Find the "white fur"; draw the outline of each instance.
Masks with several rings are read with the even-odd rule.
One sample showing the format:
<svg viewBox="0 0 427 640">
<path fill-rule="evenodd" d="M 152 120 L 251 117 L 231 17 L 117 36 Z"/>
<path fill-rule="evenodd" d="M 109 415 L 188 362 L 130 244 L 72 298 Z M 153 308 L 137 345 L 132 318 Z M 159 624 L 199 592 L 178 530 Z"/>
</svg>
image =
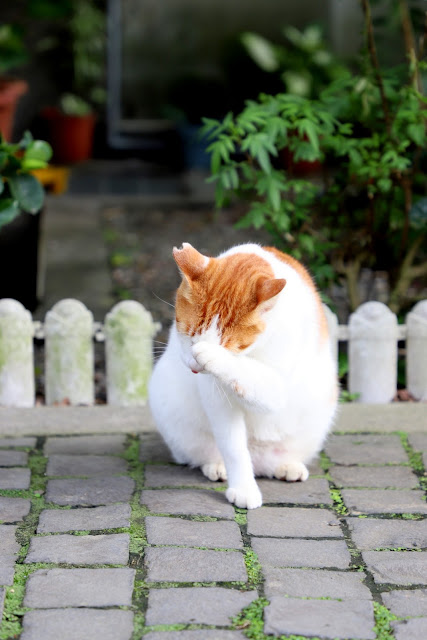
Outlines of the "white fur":
<svg viewBox="0 0 427 640">
<path fill-rule="evenodd" d="M 179 334 L 174 323 L 166 350 L 156 365 L 150 382 L 149 393 L 150 407 L 158 428 L 177 462 L 201 467 L 204 474 L 212 480 L 228 478 L 227 500 L 241 507 L 254 508 L 262 505 L 262 497 L 253 475 L 275 477 L 290 481 L 305 480 L 309 476 L 306 466 L 320 450 L 332 423 L 336 408 L 336 367 L 328 341 L 320 347 L 317 302 L 312 291 L 294 269 L 257 245 L 248 244 L 235 247 L 221 256 L 244 252 L 257 254 L 269 262 L 276 277 L 287 279 L 286 287 L 276 296 L 273 308 L 265 313 L 266 329 L 243 354 L 235 354 L 221 346 L 216 320 L 208 331 L 192 338 Z"/>
</svg>

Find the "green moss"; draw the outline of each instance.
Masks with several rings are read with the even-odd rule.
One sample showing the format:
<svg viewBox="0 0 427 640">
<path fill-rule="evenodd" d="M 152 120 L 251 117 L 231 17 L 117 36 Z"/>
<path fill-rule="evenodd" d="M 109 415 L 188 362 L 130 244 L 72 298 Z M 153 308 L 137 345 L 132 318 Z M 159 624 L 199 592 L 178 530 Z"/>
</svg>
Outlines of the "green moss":
<svg viewBox="0 0 427 640">
<path fill-rule="evenodd" d="M 397 617 L 391 613 L 386 607 L 376 602 L 373 603 L 374 609 L 375 625 L 374 630 L 377 635 L 376 636 L 377 640 L 393 640 L 395 636 L 394 637 L 393 631 L 391 625 L 391 621 L 397 620 Z"/>
<path fill-rule="evenodd" d="M 409 443 L 408 437 L 407 433 L 402 431 L 395 432 L 400 438 L 402 445 L 405 450 L 407 454 L 409 459 L 409 463 L 412 468 L 417 474 L 422 476 L 425 470 L 422 457 L 422 453 L 415 451 Z"/>
<path fill-rule="evenodd" d="M 335 488 L 330 488 L 330 493 L 333 503 L 333 507 L 337 514 L 342 515 L 347 515 L 348 511 L 345 505 L 339 489 Z"/>
<path fill-rule="evenodd" d="M 245 509 L 235 507 L 235 518 L 234 518 L 238 525 L 242 526 L 246 526 L 247 524 L 247 510 Z"/>
<path fill-rule="evenodd" d="M 264 598 L 258 598 L 252 602 L 249 606 L 245 607 L 232 621 L 233 628 L 237 630 L 242 630 L 249 640 L 264 640 L 266 637 L 263 630 L 264 624 L 263 618 L 264 608 L 270 603 Z"/>
<path fill-rule="evenodd" d="M 248 576 L 248 580 L 249 584 L 253 586 L 257 586 L 261 582 L 262 578 L 262 568 L 257 555 L 252 549 L 245 549 L 244 556 L 245 563 Z"/>
</svg>

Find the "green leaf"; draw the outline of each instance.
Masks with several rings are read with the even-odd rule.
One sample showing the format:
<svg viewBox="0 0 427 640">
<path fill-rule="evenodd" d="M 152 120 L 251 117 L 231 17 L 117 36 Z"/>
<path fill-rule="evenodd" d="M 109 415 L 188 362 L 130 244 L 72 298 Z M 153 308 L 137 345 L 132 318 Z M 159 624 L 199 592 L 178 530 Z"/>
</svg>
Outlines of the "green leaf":
<svg viewBox="0 0 427 640">
<path fill-rule="evenodd" d="M 7 224 L 13 220 L 19 215 L 20 211 L 18 204 L 12 198 L 8 198 L 0 201 L 0 228 Z"/>
<path fill-rule="evenodd" d="M 42 164 L 42 166 L 46 166 L 46 165 L 52 156 L 52 149 L 50 145 L 46 142 L 39 140 L 33 140 L 28 146 L 24 153 L 22 165 L 24 169 L 27 168 L 25 163 L 36 161 Z"/>
<path fill-rule="evenodd" d="M 17 200 L 19 206 L 22 210 L 32 214 L 34 214 L 38 212 L 42 206 L 44 199 L 44 191 L 39 181 L 33 176 L 29 174 L 18 174 L 9 178 L 9 185 L 12 196 Z"/>
<path fill-rule="evenodd" d="M 419 124 L 410 124 L 407 129 L 407 133 L 410 139 L 418 146 L 424 146 L 426 137 L 425 134 L 425 126 L 424 122 Z"/>
</svg>

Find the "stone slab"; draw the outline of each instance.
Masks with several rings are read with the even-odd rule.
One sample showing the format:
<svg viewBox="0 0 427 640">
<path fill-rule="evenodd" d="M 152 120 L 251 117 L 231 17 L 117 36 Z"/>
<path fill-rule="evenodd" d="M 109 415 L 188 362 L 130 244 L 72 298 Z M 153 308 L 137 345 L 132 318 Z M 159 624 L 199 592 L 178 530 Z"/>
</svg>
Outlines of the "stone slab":
<svg viewBox="0 0 427 640">
<path fill-rule="evenodd" d="M 131 606 L 135 571 L 129 568 L 89 569 L 42 569 L 31 574 L 27 582 L 24 606 L 35 609 L 45 609 L 67 607 L 100 607 Z"/>
<path fill-rule="evenodd" d="M 46 441 L 44 448 L 45 455 L 55 454 L 78 455 L 98 455 L 119 454 L 124 452 L 127 438 L 123 435 L 85 435 L 82 436 L 49 437 Z"/>
<path fill-rule="evenodd" d="M 408 462 L 408 458 L 398 435 L 379 435 L 371 434 L 367 435 L 353 434 L 347 434 L 345 435 L 332 435 L 325 447 L 325 451 L 332 461 L 332 462 L 345 465 L 370 464 L 396 464 Z"/>
<path fill-rule="evenodd" d="M 40 406 L 35 412 L 33 408 L 0 408 L 0 436 L 30 436 L 55 435 L 59 433 L 80 434 L 155 433 L 155 424 L 148 407 L 114 407 L 110 405 L 97 405 L 90 407 L 62 407 Z M 335 431 L 340 432 L 350 432 L 370 431 L 378 433 L 389 433 L 402 430 L 408 433 L 417 433 L 426 429 L 427 421 L 427 409 L 425 403 L 391 403 L 387 405 L 368 405 L 360 403 L 348 403 L 341 406 L 335 424 Z"/>
<path fill-rule="evenodd" d="M 196 489 L 168 489 L 158 490 L 142 490 L 141 501 L 152 513 L 165 513 L 177 515 L 200 515 L 230 519 L 234 519 L 234 509 L 226 500 L 225 493 L 210 490 Z"/>
<path fill-rule="evenodd" d="M 355 514 L 394 513 L 427 514 L 427 504 L 424 498 L 424 491 L 416 490 L 359 489 L 342 489 L 341 494 L 345 504 L 351 514 Z"/>
<path fill-rule="evenodd" d="M 417 590 L 397 590 L 383 593 L 382 598 L 385 606 L 395 615 L 402 617 L 407 617 L 412 616 L 416 617 L 423 616 L 427 616 L 427 589 L 419 589 Z"/>
<path fill-rule="evenodd" d="M 277 507 L 263 507 L 257 509 L 248 511 L 247 517 L 248 523 L 248 534 L 259 536 L 280 537 L 343 537 L 339 522 L 334 513 L 325 509 L 321 509 Z"/>
<path fill-rule="evenodd" d="M 416 451 L 420 451 L 426 453 L 427 451 L 427 433 L 414 433 L 408 435 L 408 439 L 409 443 Z M 427 425 L 424 425 L 424 429 L 425 427 Z"/>
<path fill-rule="evenodd" d="M 31 448 L 36 448 L 37 438 L 35 437 L 27 437 L 15 438 L 9 437 L 11 438 L 0 438 L 0 448 L 20 447 Z"/>
<path fill-rule="evenodd" d="M 374 624 L 373 606 L 371 602 L 354 600 L 349 601 L 303 600 L 278 596 L 273 596 L 270 603 L 265 610 L 265 618 L 264 633 L 277 635 L 284 634 L 292 634 L 313 636 L 330 639 L 347 638 L 366 640 L 373 640 L 377 637 L 373 630 Z"/>
<path fill-rule="evenodd" d="M 373 550 L 377 548 L 383 548 L 387 547 L 398 548 L 418 549 L 427 547 L 427 520 L 412 521 L 368 518 L 347 518 L 346 521 L 349 527 L 352 538 L 358 549 L 363 550 Z"/>
<path fill-rule="evenodd" d="M 239 549 L 244 547 L 239 527 L 236 522 L 219 521 L 217 522 L 199 522 L 175 518 L 159 517 L 149 516 L 145 518 L 147 539 L 150 544 L 161 545 L 178 545 L 194 547 L 229 548 Z"/>
<path fill-rule="evenodd" d="M 129 501 L 134 490 L 135 484 L 132 478 L 126 477 L 99 477 L 101 478 L 81 479 L 53 479 L 48 481 L 45 501 L 64 506 L 68 505 L 81 506 L 97 506 L 106 505 L 118 502 L 125 502 Z"/>
<path fill-rule="evenodd" d="M 20 546 L 15 537 L 17 526 L 11 525 L 0 525 L 0 585 L 11 585 L 13 582 L 14 570 L 14 566 Z"/>
<path fill-rule="evenodd" d="M 258 479 L 258 485 L 262 494 L 264 504 L 273 504 L 277 503 L 282 504 L 305 504 L 309 505 L 322 504 L 332 504 L 332 501 L 329 490 L 329 484 L 325 478 L 309 478 L 307 481 L 290 483 L 278 480 L 274 480 Z"/>
<path fill-rule="evenodd" d="M 425 640 L 427 636 L 427 617 L 396 622 L 391 623 L 396 640 Z"/>
<path fill-rule="evenodd" d="M 313 568 L 328 568 L 347 569 L 352 561 L 344 540 L 305 540 L 293 539 L 259 538 L 254 537 L 252 541 L 252 548 L 257 554 L 262 565 L 267 565 L 275 567 L 292 568 L 302 567 Z"/>
<path fill-rule="evenodd" d="M 240 631 L 234 631 L 215 629 L 203 629 L 201 630 L 186 630 L 163 632 L 151 632 L 143 636 L 144 640 L 246 640 L 247 636 Z"/>
<path fill-rule="evenodd" d="M 121 534 L 95 535 L 76 536 L 64 534 L 53 536 L 33 537 L 30 542 L 30 547 L 24 563 L 42 562 L 47 563 L 62 563 L 75 565 L 114 564 L 120 565 L 127 564 L 129 555 L 129 534 Z"/>
<path fill-rule="evenodd" d="M 0 497 L 0 523 L 9 523 L 21 521 L 29 513 L 31 506 L 30 500 L 22 498 Z"/>
<path fill-rule="evenodd" d="M 130 640 L 133 632 L 133 612 L 124 610 L 107 610 L 71 608 L 66 610 L 58 609 L 38 610 L 27 612 L 23 619 L 23 631 L 20 637 L 23 640 L 57 640 L 59 636 L 62 640 L 111 640 Z"/>
<path fill-rule="evenodd" d="M 383 551 L 363 551 L 362 556 L 368 568 L 373 574 L 374 580 L 377 584 L 384 583 L 397 584 L 402 586 L 417 585 L 427 585 L 427 552 Z"/>
<path fill-rule="evenodd" d="M 0 489 L 8 489 L 25 490 L 29 488 L 30 484 L 31 477 L 31 473 L 30 469 L 26 468 L 15 468 L 0 468 Z"/>
<path fill-rule="evenodd" d="M 147 465 L 145 469 L 145 486 L 154 488 L 159 487 L 187 487 L 191 486 L 198 487 L 214 486 L 216 485 L 203 475 L 200 469 L 192 469 L 186 466 L 160 465 Z"/>
<path fill-rule="evenodd" d="M 259 596 L 256 591 L 241 592 L 237 590 L 218 587 L 178 588 L 165 589 L 151 589 L 149 593 L 146 620 L 146 625 L 180 624 L 230 625 L 230 619 L 238 614 L 243 609 Z"/>
<path fill-rule="evenodd" d="M 379 467 L 357 466 L 349 467 L 335 466 L 328 469 L 336 487 L 357 487 L 380 488 L 394 488 L 399 489 L 406 488 L 410 489 L 418 487 L 418 478 L 408 467 L 398 466 L 385 466 Z"/>
<path fill-rule="evenodd" d="M 148 407 L 114 407 L 110 405 L 96 405 L 91 407 L 73 406 L 62 407 L 40 406 L 36 408 L 0 408 L 0 436 L 55 436 L 59 433 L 70 435 L 85 434 L 131 434 L 155 430 L 154 422 L 149 411 Z"/>
<path fill-rule="evenodd" d="M 45 510 L 41 512 L 37 529 L 37 533 L 68 532 L 69 531 L 90 531 L 125 527 L 129 527 L 130 523 L 131 508 L 129 504 L 121 503 L 106 506 L 92 507 L 59 510 L 61 509 L 57 509 Z"/>
<path fill-rule="evenodd" d="M 159 433 L 155 429 L 154 431 L 145 433 L 140 436 L 140 452 L 139 459 L 143 462 L 160 462 L 169 463 L 174 461 L 170 451 Z"/>
<path fill-rule="evenodd" d="M 16 467 L 23 466 L 27 465 L 28 461 L 28 453 L 20 451 L 5 450 L 0 449 L 0 467 Z"/>
<path fill-rule="evenodd" d="M 264 589 L 266 598 L 276 595 L 281 595 L 289 597 L 322 598 L 330 598 L 350 600 L 355 599 L 363 600 L 372 598 L 371 592 L 362 582 L 366 576 L 363 572 L 352 573 L 323 570 L 299 569 L 283 569 L 266 566 L 263 569 L 265 580 Z"/>
<path fill-rule="evenodd" d="M 212 582 L 247 581 L 247 575 L 243 555 L 236 551 L 220 551 L 179 548 L 147 548 L 145 555 L 145 561 L 147 568 L 147 582 L 167 581 L 176 582 Z"/>
<path fill-rule="evenodd" d="M 103 455 L 77 455 L 53 454 L 49 457 L 46 473 L 47 476 L 82 476 L 86 477 L 107 476 L 117 474 L 123 474 L 127 472 L 127 464 L 125 460 L 118 457 Z"/>
</svg>

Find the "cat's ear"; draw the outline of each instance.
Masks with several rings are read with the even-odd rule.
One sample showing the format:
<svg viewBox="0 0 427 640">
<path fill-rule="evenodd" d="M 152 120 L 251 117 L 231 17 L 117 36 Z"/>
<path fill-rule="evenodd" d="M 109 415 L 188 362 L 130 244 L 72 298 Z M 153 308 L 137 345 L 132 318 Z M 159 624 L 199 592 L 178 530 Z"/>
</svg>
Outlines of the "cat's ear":
<svg viewBox="0 0 427 640">
<path fill-rule="evenodd" d="M 261 279 L 258 281 L 256 289 L 257 303 L 260 304 L 269 300 L 275 296 L 282 291 L 286 284 L 286 279 L 266 279 Z"/>
<path fill-rule="evenodd" d="M 200 253 L 188 243 L 182 243 L 182 249 L 173 248 L 173 254 L 174 258 L 179 268 L 189 281 L 195 280 L 202 275 L 210 259 Z"/>
</svg>

